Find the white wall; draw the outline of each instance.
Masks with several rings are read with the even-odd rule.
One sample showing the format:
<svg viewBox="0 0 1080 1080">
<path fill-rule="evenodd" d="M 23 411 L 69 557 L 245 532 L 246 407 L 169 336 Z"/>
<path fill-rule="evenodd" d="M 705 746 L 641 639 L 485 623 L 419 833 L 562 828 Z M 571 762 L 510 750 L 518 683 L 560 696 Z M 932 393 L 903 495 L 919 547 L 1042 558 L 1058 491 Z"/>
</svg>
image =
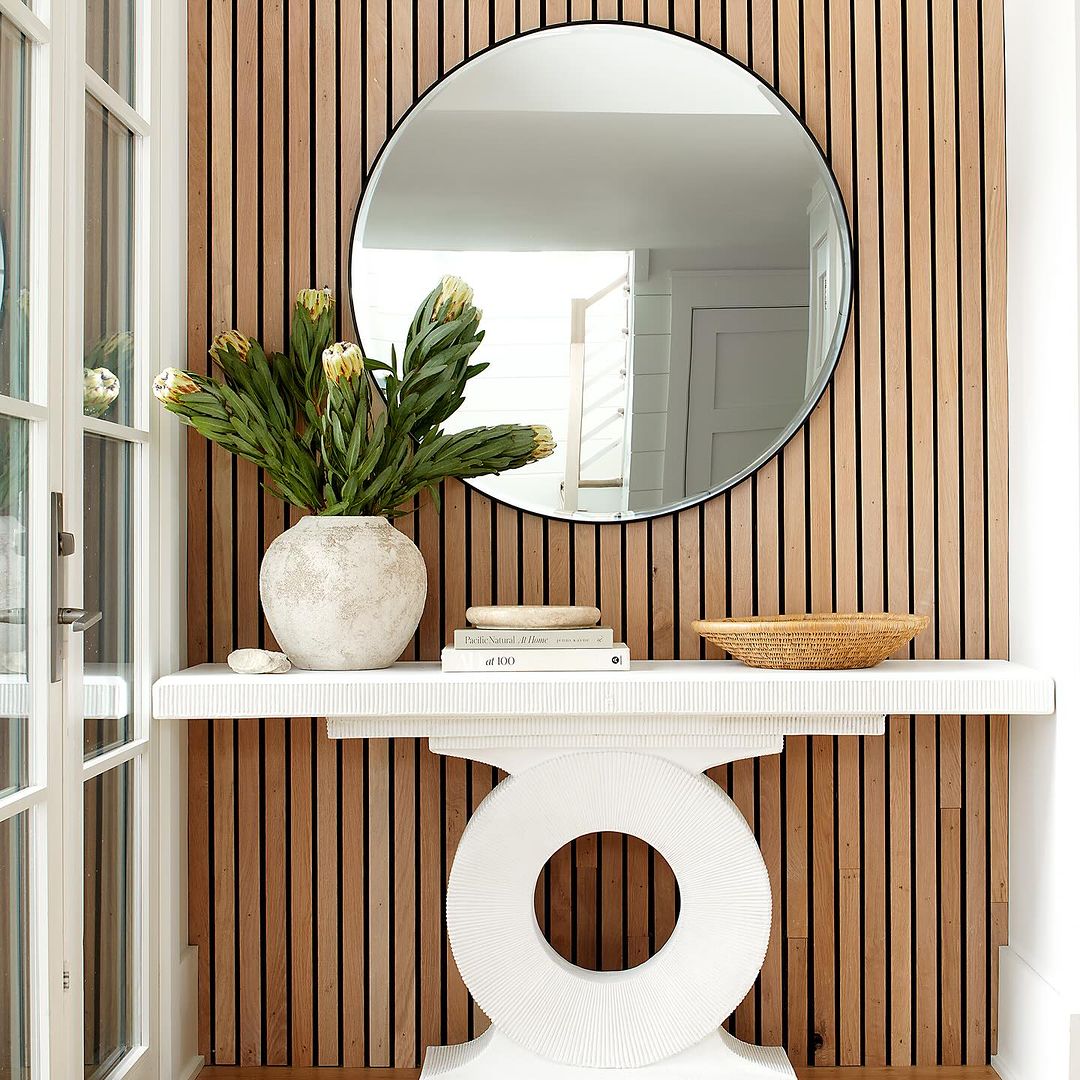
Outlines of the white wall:
<svg viewBox="0 0 1080 1080">
<path fill-rule="evenodd" d="M 655 509 L 663 504 L 664 453 L 667 435 L 671 329 L 671 288 L 669 271 L 657 270 L 650 263 L 649 272 L 634 281 L 632 368 L 633 375 L 629 508 L 636 510 Z M 649 258 L 649 251 L 637 256 Z"/>
<path fill-rule="evenodd" d="M 1006 51 L 1010 442 L 1010 643 L 1012 659 L 1048 670 L 1057 680 L 1058 712 L 1052 717 L 1013 717 L 1010 746 L 1010 944 L 1001 952 L 997 1070 L 1005 1080 L 1062 1080 L 1079 1077 L 1077 1022 L 1080 1011 L 1080 579 L 1080 381 L 1078 377 L 1078 331 L 1077 14 L 1072 0 L 1006 0 Z"/>
</svg>

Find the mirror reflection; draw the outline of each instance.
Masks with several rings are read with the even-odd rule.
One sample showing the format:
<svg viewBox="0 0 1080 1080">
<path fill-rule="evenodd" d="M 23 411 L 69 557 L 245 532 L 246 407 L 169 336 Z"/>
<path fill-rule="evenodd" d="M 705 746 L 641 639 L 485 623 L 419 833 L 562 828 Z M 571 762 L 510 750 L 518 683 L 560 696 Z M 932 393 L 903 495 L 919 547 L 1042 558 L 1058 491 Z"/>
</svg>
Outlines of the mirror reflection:
<svg viewBox="0 0 1080 1080">
<path fill-rule="evenodd" d="M 740 480 L 773 455 L 802 424 L 831 375 L 846 328 L 851 288 L 849 233 L 835 182 L 812 140 L 792 112 L 751 73 L 706 46 L 641 26 L 584 25 L 537 32 L 482 54 L 442 82 L 416 107 L 383 151 L 360 208 L 353 239 L 351 285 L 355 318 L 366 354 L 385 361 L 411 316 L 418 285 L 452 272 L 472 284 L 487 334 L 476 358 L 491 365 L 472 382 L 454 428 L 502 421 L 550 425 L 558 445 L 555 455 L 526 469 L 471 481 L 478 489 L 515 506 L 549 515 L 598 520 L 654 514 L 699 500 Z"/>
</svg>

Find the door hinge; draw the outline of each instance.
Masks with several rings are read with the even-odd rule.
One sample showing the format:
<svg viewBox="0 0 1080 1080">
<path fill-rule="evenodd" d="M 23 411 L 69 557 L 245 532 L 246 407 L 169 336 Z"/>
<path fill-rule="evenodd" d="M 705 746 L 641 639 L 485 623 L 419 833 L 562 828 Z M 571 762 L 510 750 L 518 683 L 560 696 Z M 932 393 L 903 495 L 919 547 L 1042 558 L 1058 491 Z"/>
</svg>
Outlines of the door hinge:
<svg viewBox="0 0 1080 1080">
<path fill-rule="evenodd" d="M 65 963 L 62 973 L 62 987 L 64 991 L 69 990 L 71 985 L 71 974 L 70 969 Z"/>
</svg>

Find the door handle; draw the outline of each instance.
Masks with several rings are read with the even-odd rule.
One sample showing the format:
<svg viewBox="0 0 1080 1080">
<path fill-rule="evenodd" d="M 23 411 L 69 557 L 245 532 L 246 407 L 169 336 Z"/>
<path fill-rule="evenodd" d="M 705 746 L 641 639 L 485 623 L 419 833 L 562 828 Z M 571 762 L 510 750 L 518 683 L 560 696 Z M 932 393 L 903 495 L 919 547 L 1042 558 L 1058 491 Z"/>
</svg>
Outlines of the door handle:
<svg viewBox="0 0 1080 1080">
<path fill-rule="evenodd" d="M 102 611 L 88 611 L 82 608 L 60 607 L 57 614 L 58 624 L 70 626 L 74 632 L 85 632 L 102 620 Z"/>
<path fill-rule="evenodd" d="M 83 632 L 102 618 L 100 613 L 93 613 L 92 617 L 84 610 L 61 607 L 60 594 L 62 572 L 60 560 L 75 553 L 75 536 L 64 530 L 63 499 L 61 492 L 53 492 L 51 496 L 50 546 L 51 550 L 50 597 L 50 610 L 57 613 L 51 627 L 50 640 L 50 673 L 52 682 L 59 682 L 63 673 L 64 637 L 62 627 L 69 624 L 76 632 Z"/>
</svg>

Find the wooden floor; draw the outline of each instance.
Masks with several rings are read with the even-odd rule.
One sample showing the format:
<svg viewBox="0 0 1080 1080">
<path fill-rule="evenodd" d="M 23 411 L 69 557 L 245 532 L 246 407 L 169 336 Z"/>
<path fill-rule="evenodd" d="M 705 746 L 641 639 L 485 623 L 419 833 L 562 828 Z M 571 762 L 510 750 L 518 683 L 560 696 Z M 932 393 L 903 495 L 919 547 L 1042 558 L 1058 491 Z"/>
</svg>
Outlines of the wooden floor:
<svg viewBox="0 0 1080 1080">
<path fill-rule="evenodd" d="M 420 1074 L 414 1070 L 333 1068 L 241 1067 L 220 1067 L 206 1067 L 199 1075 L 199 1080 L 415 1080 Z M 998 1080 L 997 1074 L 988 1067 L 847 1068 L 802 1068 L 797 1070 L 798 1076 L 815 1080 Z"/>
</svg>

